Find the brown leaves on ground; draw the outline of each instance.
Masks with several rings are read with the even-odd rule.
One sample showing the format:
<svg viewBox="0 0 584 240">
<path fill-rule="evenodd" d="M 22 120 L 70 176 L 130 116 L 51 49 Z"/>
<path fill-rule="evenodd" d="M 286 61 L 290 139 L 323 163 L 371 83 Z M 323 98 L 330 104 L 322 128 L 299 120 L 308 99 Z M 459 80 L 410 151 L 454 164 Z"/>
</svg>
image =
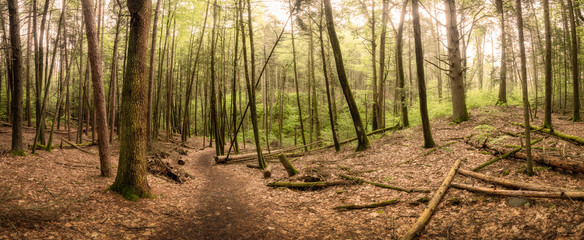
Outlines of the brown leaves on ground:
<svg viewBox="0 0 584 240">
<path fill-rule="evenodd" d="M 99 178 L 98 158 L 74 149 L 55 149 L 51 154 L 40 150 L 38 155 L 22 157 L 0 156 L 0 188 L 9 193 L 10 204 L 23 208 L 47 207 L 37 212 L 48 218 L 31 220 L 26 222 L 0 214 L 0 238 L 24 238 L 125 239 L 129 238 L 198 239 L 393 239 L 405 233 L 427 206 L 424 200 L 433 193 L 408 193 L 381 188 L 366 184 L 336 186 L 312 191 L 303 191 L 280 188 L 269 188 L 264 185 L 275 180 L 290 181 L 303 181 L 305 175 L 325 181 L 339 181 L 342 173 L 374 182 L 414 189 L 427 189 L 436 190 L 456 159 L 464 159 L 461 168 L 471 169 L 495 157 L 491 152 L 469 145 L 467 141 L 512 150 L 507 145 L 521 145 L 519 138 L 508 133 L 519 134 L 524 130 L 512 124 L 521 118 L 519 108 L 487 107 L 472 111 L 470 120 L 453 126 L 446 117 L 432 122 L 433 135 L 438 146 L 435 150 L 422 148 L 421 128 L 417 127 L 371 137 L 372 148 L 363 152 L 353 153 L 354 146 L 345 145 L 339 153 L 329 150 L 298 158 L 292 163 L 302 174 L 290 180 L 280 162 L 274 161 L 272 179 L 264 179 L 259 170 L 247 168 L 244 164 L 214 165 L 212 148 L 201 150 L 190 149 L 187 156 L 181 155 L 175 149 L 183 149 L 177 143 L 164 142 L 157 146 L 157 150 L 171 153 L 162 159 L 170 165 L 175 164 L 173 157 L 179 156 L 186 164 L 173 166 L 193 178 L 179 184 L 157 175 L 149 175 L 149 183 L 156 198 L 130 202 L 118 195 L 105 190 L 112 183 L 113 178 Z M 550 199 L 534 199 L 529 207 L 509 207 L 506 198 L 477 194 L 455 189 L 450 189 L 422 233 L 420 239 L 452 238 L 457 239 L 485 239 L 518 238 L 539 239 L 560 238 L 577 239 L 584 235 L 584 209 L 581 201 Z M 535 164 L 536 177 L 524 175 L 524 162 L 511 158 L 502 160 L 483 169 L 481 173 L 513 180 L 552 186 L 581 189 L 584 184 L 584 175 Z M 584 148 L 542 133 L 535 133 L 533 138 L 546 137 L 538 146 L 546 148 L 546 154 L 552 154 L 576 161 L 584 160 Z M 570 122 L 554 114 L 554 126 L 558 132 L 584 137 L 584 124 Z M 398 204 L 379 208 L 340 212 L 332 208 L 339 205 L 372 203 L 399 198 Z M 7 149 L 10 145 L 9 127 L 1 126 L 0 149 Z M 454 180 L 463 183 L 491 187 L 495 186 L 458 175 Z M 189 146 L 199 146 L 202 140 L 190 139 Z M 542 120 L 537 117 L 532 125 L 539 125 Z M 31 140 L 32 131 L 24 136 Z M 0 211 L 6 206 L 0 203 Z M 533 149 L 538 154 L 543 150 Z M 247 151 L 253 151 L 249 144 Z"/>
</svg>

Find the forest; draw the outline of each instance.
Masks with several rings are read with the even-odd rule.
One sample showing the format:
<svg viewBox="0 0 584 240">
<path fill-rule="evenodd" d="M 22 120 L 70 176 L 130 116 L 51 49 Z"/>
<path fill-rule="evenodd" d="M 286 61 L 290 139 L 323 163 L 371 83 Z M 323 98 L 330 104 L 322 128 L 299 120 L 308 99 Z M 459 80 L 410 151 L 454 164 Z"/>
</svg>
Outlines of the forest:
<svg viewBox="0 0 584 240">
<path fill-rule="evenodd" d="M 494 239 L 580 239 L 584 234 L 584 125 L 582 118 L 584 64 L 584 8 L 579 0 L 120 0 L 8 0 L 0 4 L 0 239 Z"/>
</svg>

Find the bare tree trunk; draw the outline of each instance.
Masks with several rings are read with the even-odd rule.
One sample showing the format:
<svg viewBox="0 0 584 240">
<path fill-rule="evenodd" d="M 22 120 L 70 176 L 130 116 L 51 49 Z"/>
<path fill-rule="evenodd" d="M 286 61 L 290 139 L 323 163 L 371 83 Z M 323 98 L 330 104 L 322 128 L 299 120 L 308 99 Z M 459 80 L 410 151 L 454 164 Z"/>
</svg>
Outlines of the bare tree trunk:
<svg viewBox="0 0 584 240">
<path fill-rule="evenodd" d="M 370 147 L 369 142 L 364 129 L 359 112 L 352 94 L 351 89 L 348 82 L 345 70 L 340 46 L 334 26 L 333 18 L 332 13 L 332 8 L 330 0 L 324 0 L 324 6 L 327 25 L 330 41 L 333 51 L 335 58 L 339 80 L 343 90 L 351 114 L 355 129 L 358 140 L 358 145 L 356 151 L 362 151 Z"/>
<path fill-rule="evenodd" d="M 239 34 L 239 22 L 240 20 L 237 13 L 238 9 L 236 9 L 235 17 L 235 44 L 233 56 L 233 76 L 231 96 L 232 124 L 232 139 L 234 147 L 234 151 L 236 154 L 239 153 L 239 145 L 237 139 L 237 101 L 236 103 L 237 97 L 237 91 L 236 91 L 238 76 L 238 68 L 237 62 L 238 64 Z M 234 4 L 238 4 L 236 0 Z"/>
<path fill-rule="evenodd" d="M 467 111 L 465 97 L 465 89 L 463 77 L 463 69 L 461 65 L 462 59 L 461 59 L 459 42 L 460 36 L 459 37 L 455 0 L 445 0 L 447 37 L 448 39 L 449 70 L 449 74 L 451 79 L 451 89 L 453 112 L 452 120 L 457 123 L 468 120 L 469 116 Z M 423 62 L 423 57 L 419 60 Z"/>
<path fill-rule="evenodd" d="M 110 90 L 109 89 L 110 98 L 109 113 L 110 111 L 109 126 L 110 127 L 109 134 L 109 144 L 113 143 L 116 114 L 116 104 L 117 82 L 117 64 L 118 66 L 117 60 L 118 56 L 117 51 L 118 53 L 119 32 L 121 23 L 122 13 L 122 7 L 120 4 L 118 12 L 118 17 L 116 21 L 116 27 L 114 41 L 112 61 L 111 69 Z"/>
<path fill-rule="evenodd" d="M 532 161 L 531 154 L 530 126 L 529 113 L 529 104 L 527 84 L 527 76 L 526 57 L 524 41 L 523 26 L 523 22 L 521 0 L 516 0 L 517 21 L 518 31 L 518 38 L 520 51 L 521 71 L 521 80 L 523 100 L 525 132 L 525 143 L 527 166 L 527 173 L 531 176 L 533 173 Z"/>
<path fill-rule="evenodd" d="M 385 66 L 386 46 L 387 24 L 389 17 L 389 0 L 383 0 L 382 17 L 382 27 L 380 41 L 379 67 L 379 72 L 378 99 L 376 100 L 377 104 L 377 114 L 376 112 L 378 128 L 380 129 L 385 128 L 385 74 Z"/>
<path fill-rule="evenodd" d="M 130 32 L 128 46 L 128 57 L 127 68 L 123 84 L 123 89 L 121 109 L 121 123 L 123 131 L 120 136 L 120 151 L 118 173 L 115 181 L 110 188 L 113 191 L 121 193 L 127 199 L 136 199 L 150 196 L 150 188 L 147 182 L 146 149 L 147 149 L 146 122 L 147 78 L 145 70 L 147 67 L 146 57 L 147 59 L 148 42 L 151 13 L 151 1 L 147 0 L 128 0 L 128 7 L 130 14 Z"/>
<path fill-rule="evenodd" d="M 12 83 L 12 137 L 10 155 L 24 155 L 23 137 L 22 130 L 22 67 L 22 57 L 20 33 L 20 28 L 19 7 L 18 0 L 9 0 L 8 5 L 10 28 L 11 57 Z"/>
<path fill-rule="evenodd" d="M 416 57 L 416 61 L 418 84 L 419 97 L 420 111 L 422 121 L 422 125 L 424 138 L 424 148 L 430 148 L 436 146 L 432 137 L 428 113 L 427 106 L 425 81 L 423 53 L 421 36 L 420 29 L 420 25 L 418 9 L 418 0 L 412 0 L 412 15 L 413 19 L 414 39 Z"/>
<path fill-rule="evenodd" d="M 408 0 L 404 0 L 402 7 L 400 16 L 400 20 L 397 32 L 396 41 L 396 62 L 397 88 L 397 92 L 399 96 L 399 106 L 401 110 L 401 119 L 403 128 L 409 126 L 408 107 L 406 102 L 405 81 L 405 77 L 403 65 L 403 28 L 405 17 L 407 10 Z"/>
<path fill-rule="evenodd" d="M 574 15 L 575 10 L 573 5 L 572 0 L 568 0 L 568 11 L 570 23 L 571 31 L 571 38 L 572 44 L 571 55 L 571 59 L 573 90 L 573 115 L 571 118 L 572 121 L 577 122 L 581 121 L 580 113 L 579 82 L 580 81 L 579 76 L 578 50 L 579 43 L 578 40 L 578 36 L 576 27 L 577 23 Z"/>
<path fill-rule="evenodd" d="M 102 63 L 101 54 L 98 48 L 98 35 L 96 34 L 95 17 L 93 10 L 93 4 L 91 0 L 82 0 L 83 11 L 85 18 L 86 33 L 88 44 L 89 60 L 91 64 L 94 101 L 94 108 L 96 112 L 96 118 L 93 118 L 97 125 L 100 161 L 101 175 L 107 177 L 112 176 L 112 172 L 110 160 L 109 158 L 110 152 L 108 141 L 107 114 L 106 109 L 105 94 L 102 76 Z"/>
<path fill-rule="evenodd" d="M 506 79 L 507 71 L 506 52 L 505 47 L 506 49 L 506 37 L 505 26 L 504 9 L 503 0 L 496 0 L 496 6 L 498 11 L 501 15 L 501 53 L 500 82 L 498 99 L 497 104 L 506 104 L 507 100 L 506 91 L 507 91 L 506 84 L 507 80 Z"/>
<path fill-rule="evenodd" d="M 299 113 L 299 118 L 301 133 L 302 138 L 303 142 L 303 145 L 306 145 L 306 140 L 304 130 L 302 111 L 300 100 L 298 79 L 298 75 L 296 57 L 296 51 L 294 39 L 294 21 L 291 21 L 291 37 L 292 45 L 293 59 L 294 75 L 294 79 L 296 94 L 296 100 Z M 293 6 L 292 8 L 291 2 L 289 2 L 291 11 L 293 11 Z M 308 150 L 305 146 L 304 150 L 308 152 Z"/>
<path fill-rule="evenodd" d="M 326 61 L 323 37 L 323 18 L 324 12 L 323 7 L 325 6 L 321 2 L 320 22 L 319 27 L 319 36 L 321 52 L 321 56 L 323 67 L 323 73 L 325 81 L 327 95 L 327 99 L 330 124 L 331 124 L 331 130 L 334 144 L 336 152 L 340 151 L 340 145 L 337 136 L 331 101 L 331 97 L 329 85 L 328 73 L 326 63 Z M 384 5 L 386 1 L 388 0 L 384 0 Z"/>
<path fill-rule="evenodd" d="M 148 99 L 147 122 L 147 127 L 146 131 L 147 141 L 148 145 L 150 145 L 152 138 L 152 130 L 153 124 L 152 126 L 153 112 L 153 93 L 154 85 L 153 87 L 154 79 L 154 74 L 156 51 L 156 39 L 158 31 L 157 31 L 160 8 L 161 2 L 164 0 L 157 0 L 156 5 L 154 16 L 151 44 L 149 63 L 149 69 L 148 92 Z"/>
<path fill-rule="evenodd" d="M 211 36 L 211 55 L 210 66 L 211 76 L 210 80 L 211 84 L 210 96 L 211 98 L 210 102 L 211 118 L 211 123 L 213 126 L 215 141 L 216 156 L 224 155 L 224 145 L 222 142 L 222 137 L 220 134 L 220 129 L 217 110 L 217 102 L 215 81 L 217 80 L 216 76 L 215 65 L 216 43 L 215 37 L 216 33 L 217 17 L 218 19 L 217 8 L 217 0 L 214 0 L 213 7 L 213 24 Z"/>
</svg>

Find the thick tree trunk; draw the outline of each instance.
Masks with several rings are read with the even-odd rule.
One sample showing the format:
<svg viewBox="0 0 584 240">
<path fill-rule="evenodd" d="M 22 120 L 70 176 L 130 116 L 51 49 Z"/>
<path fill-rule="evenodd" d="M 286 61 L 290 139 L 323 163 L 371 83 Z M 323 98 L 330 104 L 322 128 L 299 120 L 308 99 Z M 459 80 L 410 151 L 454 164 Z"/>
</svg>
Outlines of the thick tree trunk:
<svg viewBox="0 0 584 240">
<path fill-rule="evenodd" d="M 115 181 L 109 189 L 120 193 L 127 199 L 135 199 L 150 196 L 150 188 L 147 182 L 147 165 L 146 152 L 147 146 L 146 135 L 146 123 L 147 77 L 146 73 L 147 65 L 146 60 L 147 58 L 148 42 L 151 14 L 151 1 L 147 0 L 132 0 L 127 3 L 130 15 L 130 30 L 128 46 L 128 56 L 127 69 L 123 83 L 123 87 L 120 122 L 123 130 L 120 136 L 120 149 L 118 173 Z"/>
<path fill-rule="evenodd" d="M 327 22 L 327 27 L 329 34 L 330 41 L 333 51 L 337 68 L 338 77 L 344 93 L 352 118 L 358 140 L 358 145 L 356 151 L 361 151 L 366 149 L 370 147 L 368 139 L 365 132 L 357 106 L 353 97 L 351 89 L 349 85 L 345 70 L 340 46 L 334 25 L 332 13 L 332 8 L 330 0 L 325 0 L 324 4 L 325 14 Z"/>
<path fill-rule="evenodd" d="M 12 140 L 10 153 L 13 155 L 24 155 L 23 137 L 22 130 L 22 86 L 22 56 L 20 31 L 19 5 L 18 0 L 8 0 L 8 5 L 10 28 L 11 57 L 12 83 L 12 125 Z"/>
<path fill-rule="evenodd" d="M 416 61 L 418 84 L 419 97 L 420 111 L 422 121 L 422 125 L 424 138 L 424 148 L 430 148 L 435 146 L 434 140 L 433 140 L 431 132 L 430 122 L 428 114 L 426 94 L 425 78 L 424 67 L 424 61 L 420 29 L 420 25 L 418 9 L 418 0 L 412 0 L 412 13 L 413 19 L 414 39 L 415 45 Z"/>
<path fill-rule="evenodd" d="M 459 37 L 457 18 L 455 0 L 446 0 L 444 1 L 446 12 L 446 28 L 448 46 L 449 68 L 449 74 L 451 81 L 451 89 L 453 112 L 452 120 L 457 123 L 468 120 L 469 116 L 467 111 L 465 97 L 465 88 L 463 78 L 463 72 L 464 70 L 461 65 L 462 60 L 461 58 L 459 42 L 460 36 Z"/>
<path fill-rule="evenodd" d="M 112 172 L 110 160 L 109 158 L 110 152 L 108 141 L 107 114 L 106 109 L 105 94 L 102 76 L 102 60 L 101 53 L 98 48 L 98 36 L 96 32 L 95 17 L 93 10 L 93 4 L 91 0 L 82 0 L 83 11 L 85 18 L 86 34 L 88 43 L 89 61 L 91 64 L 94 101 L 94 108 L 97 113 L 94 119 L 97 125 L 99 147 L 100 163 L 101 175 L 107 177 L 112 176 Z"/>
</svg>

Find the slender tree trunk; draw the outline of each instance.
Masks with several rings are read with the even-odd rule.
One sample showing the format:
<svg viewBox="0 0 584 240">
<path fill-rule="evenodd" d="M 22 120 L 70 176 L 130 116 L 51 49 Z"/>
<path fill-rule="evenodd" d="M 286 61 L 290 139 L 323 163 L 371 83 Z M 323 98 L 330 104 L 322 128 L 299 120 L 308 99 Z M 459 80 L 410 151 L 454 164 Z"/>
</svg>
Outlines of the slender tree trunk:
<svg viewBox="0 0 584 240">
<path fill-rule="evenodd" d="M 9 0 L 8 5 L 10 28 L 11 57 L 12 83 L 12 140 L 10 153 L 13 155 L 24 155 L 23 137 L 22 130 L 22 67 L 22 56 L 20 31 L 19 5 L 18 0 Z"/>
<path fill-rule="evenodd" d="M 237 13 L 240 9 L 236 9 L 235 17 L 235 37 L 233 57 L 233 76 L 231 96 L 232 123 L 232 139 L 234 147 L 234 151 L 236 154 L 239 153 L 239 145 L 237 139 L 237 101 L 236 103 L 237 97 L 237 92 L 236 90 L 238 78 L 238 67 L 237 63 L 238 63 L 239 39 L 239 22 L 240 20 Z M 234 3 L 237 4 L 237 1 Z"/>
<path fill-rule="evenodd" d="M 193 84 L 196 78 L 198 83 L 198 69 L 197 68 L 201 49 L 203 41 L 204 33 L 205 32 L 209 9 L 209 0 L 207 2 L 204 22 L 203 24 L 203 28 L 200 35 L 199 42 L 192 73 L 187 89 L 185 106 L 183 124 L 183 133 L 186 133 L 189 128 L 190 124 L 189 117 L 189 111 L 191 99 L 191 95 Z M 195 97 L 195 134 L 197 133 L 196 128 L 197 130 L 196 123 L 197 101 L 198 97 Z M 187 142 L 187 135 L 182 133 L 181 138 L 183 142 Z M 197 83 L 197 89 L 198 85 Z"/>
<path fill-rule="evenodd" d="M 152 139 L 152 130 L 153 108 L 152 110 L 153 104 L 153 93 L 154 85 L 153 87 L 154 79 L 154 74 L 156 51 L 156 39 L 158 31 L 157 31 L 160 8 L 161 2 L 164 0 L 157 0 L 156 5 L 154 16 L 152 35 L 151 42 L 150 54 L 149 63 L 149 69 L 148 92 L 148 99 L 147 122 L 147 127 L 146 131 L 147 141 L 149 147 Z"/>
<path fill-rule="evenodd" d="M 291 24 L 291 35 L 292 47 L 293 59 L 294 75 L 294 79 L 296 94 L 296 100 L 299 114 L 299 118 L 301 134 L 303 142 L 303 145 L 306 145 L 306 141 L 303 121 L 302 110 L 300 99 L 299 90 L 297 65 L 296 56 L 296 51 L 294 39 L 294 22 L 292 19 Z M 293 8 L 290 1 L 290 8 L 293 12 Z M 308 151 L 307 147 L 306 146 L 303 150 Z"/>
<path fill-rule="evenodd" d="M 321 52 L 321 56 L 323 68 L 323 73 L 325 81 L 327 96 L 328 109 L 332 135 L 335 148 L 336 152 L 340 151 L 340 145 L 337 137 L 331 101 L 331 97 L 329 85 L 328 73 L 327 69 L 324 45 L 323 36 L 323 20 L 324 12 L 323 10 L 324 6 L 321 2 L 320 22 L 319 27 L 319 37 Z M 384 0 L 385 5 L 386 0 Z"/>
<path fill-rule="evenodd" d="M 30 87 L 31 89 L 30 80 L 30 72 L 31 68 L 30 64 L 31 56 L 32 43 L 31 34 L 32 31 L 31 26 L 32 19 L 29 17 L 27 33 L 27 50 L 26 55 L 27 53 L 26 62 L 26 112 L 25 110 L 26 116 L 27 126 L 31 127 L 32 125 L 32 121 L 30 99 Z"/>
<path fill-rule="evenodd" d="M 382 15 L 382 27 L 380 41 L 379 67 L 379 75 L 378 73 L 379 81 L 378 89 L 377 109 L 377 114 L 376 112 L 378 128 L 385 128 L 385 74 L 385 70 L 386 42 L 387 28 L 387 24 L 389 17 L 389 0 L 383 0 Z"/>
<path fill-rule="evenodd" d="M 117 68 L 118 62 L 117 64 L 118 53 L 117 55 L 118 50 L 119 34 L 121 22 L 122 14 L 122 6 L 120 5 L 119 7 L 117 20 L 116 21 L 116 27 L 114 41 L 111 71 L 110 88 L 109 92 L 110 96 L 109 115 L 110 115 L 109 122 L 109 144 L 113 143 L 116 114 L 116 104 L 117 82 Z"/>
<path fill-rule="evenodd" d="M 526 57 L 524 41 L 523 26 L 523 22 L 521 0 L 516 0 L 517 21 L 518 31 L 518 38 L 520 51 L 521 71 L 521 80 L 523 100 L 525 132 L 525 142 L 527 165 L 527 171 L 529 175 L 533 175 L 533 171 L 531 155 L 530 125 L 529 114 L 529 104 L 527 84 L 527 76 Z"/>
<path fill-rule="evenodd" d="M 420 30 L 420 25 L 418 9 L 418 0 L 412 0 L 412 16 L 413 20 L 414 40 L 416 57 L 416 61 L 418 84 L 420 111 L 422 121 L 422 125 L 424 138 L 424 148 L 430 148 L 436 146 L 432 137 L 428 113 L 427 107 L 426 92 L 423 55 L 422 42 Z"/>
<path fill-rule="evenodd" d="M 97 125 L 100 161 L 101 175 L 107 177 L 112 176 L 112 172 L 110 160 L 109 158 L 110 152 L 108 141 L 107 115 L 106 109 L 105 94 L 102 76 L 102 62 L 101 53 L 98 48 L 98 35 L 96 34 L 95 17 L 93 10 L 93 4 L 91 0 L 82 0 L 83 11 L 85 18 L 86 33 L 88 42 L 89 60 L 91 64 L 94 101 L 94 108 L 97 113 L 94 119 Z"/>
<path fill-rule="evenodd" d="M 370 147 L 369 142 L 364 129 L 358 109 L 352 94 L 351 89 L 348 82 L 345 70 L 340 46 L 335 29 L 333 19 L 332 12 L 332 8 L 330 0 L 325 0 L 324 4 L 325 14 L 327 22 L 327 27 L 331 44 L 335 58 L 339 80 L 341 85 L 351 114 L 355 129 L 358 141 L 358 145 L 356 151 L 362 151 Z"/>
<path fill-rule="evenodd" d="M 149 31 L 151 14 L 151 1 L 147 0 L 133 0 L 128 2 L 128 7 L 131 19 L 130 32 L 128 46 L 128 55 L 127 70 L 124 77 L 121 110 L 121 123 L 123 131 L 120 136 L 120 151 L 118 173 L 115 181 L 110 188 L 113 191 L 121 193 L 127 199 L 134 199 L 150 196 L 150 188 L 147 182 L 146 150 L 147 148 L 146 123 L 147 77 L 146 72 L 147 64 L 146 60 L 147 56 Z"/>
<path fill-rule="evenodd" d="M 506 49 L 506 37 L 505 26 L 504 9 L 503 0 L 496 0 L 496 6 L 498 11 L 501 15 L 501 56 L 500 79 L 499 92 L 497 104 L 507 104 L 507 98 L 506 93 L 507 89 L 506 84 L 507 80 L 506 79 L 507 72 Z"/>
<path fill-rule="evenodd" d="M 402 125 L 404 128 L 409 126 L 408 107 L 406 102 L 405 81 L 405 77 L 403 65 L 403 29 L 405 17 L 407 10 L 408 0 L 404 0 L 401 11 L 399 24 L 396 37 L 396 64 L 397 86 L 399 98 L 399 106 L 401 110 L 401 117 Z"/>
<path fill-rule="evenodd" d="M 254 139 L 256 147 L 258 158 L 258 164 L 262 170 L 267 167 L 267 165 L 264 159 L 260 143 L 260 137 L 258 128 L 255 95 L 255 88 L 252 82 L 252 80 L 255 81 L 255 67 L 253 41 L 252 37 L 253 33 L 251 13 L 251 8 L 249 0 L 247 0 L 247 6 L 249 26 L 250 43 L 251 53 L 250 52 L 251 59 L 250 61 L 252 66 L 250 71 L 248 70 L 247 61 L 247 52 L 244 28 L 243 23 L 243 10 L 241 4 L 241 0 L 239 4 L 240 8 L 240 26 L 242 33 L 242 47 L 244 59 L 244 66 L 245 70 L 246 82 L 251 114 L 250 114 L 254 135 Z M 250 79 L 251 74 L 251 80 Z"/>
<path fill-rule="evenodd" d="M 375 0 L 371 0 L 371 16 L 370 20 L 371 34 L 371 44 L 372 78 L 373 102 L 372 121 L 372 130 L 376 130 L 380 128 L 378 120 L 379 120 L 378 114 L 379 114 L 377 101 L 378 97 L 377 86 L 377 79 L 376 56 L 376 35 L 375 30 L 376 26 L 375 15 L 376 17 L 375 10 Z M 381 77 L 384 74 L 380 74 Z"/>
<path fill-rule="evenodd" d="M 578 50 L 579 43 L 578 40 L 578 35 L 576 27 L 577 23 L 575 19 L 574 12 L 576 11 L 572 2 L 572 0 L 568 0 L 568 11 L 570 23 L 572 48 L 570 53 L 571 53 L 572 80 L 573 92 L 573 114 L 571 118 L 572 121 L 577 122 L 581 121 L 580 113 L 579 82 L 580 81 L 579 76 Z"/>
<path fill-rule="evenodd" d="M 211 84 L 210 88 L 211 98 L 210 102 L 211 118 L 211 123 L 213 126 L 215 141 L 216 156 L 224 155 L 224 145 L 222 142 L 222 137 L 220 134 L 220 129 L 217 110 L 217 105 L 216 88 L 215 83 L 217 79 L 216 75 L 215 66 L 216 44 L 216 40 L 215 40 L 217 20 L 218 16 L 217 11 L 217 0 L 214 0 L 213 7 L 213 25 L 211 35 L 211 59 L 210 68 L 211 76 L 210 80 Z"/>
<path fill-rule="evenodd" d="M 453 112 L 452 120 L 457 123 L 468 120 L 469 116 L 467 111 L 465 97 L 465 89 L 463 77 L 463 72 L 464 70 L 461 65 L 463 59 L 461 59 L 459 42 L 460 36 L 459 37 L 455 0 L 445 0 L 447 37 L 448 41 L 449 69 L 449 73 L 451 80 L 451 89 Z M 419 60 L 423 62 L 423 58 Z"/>
</svg>

